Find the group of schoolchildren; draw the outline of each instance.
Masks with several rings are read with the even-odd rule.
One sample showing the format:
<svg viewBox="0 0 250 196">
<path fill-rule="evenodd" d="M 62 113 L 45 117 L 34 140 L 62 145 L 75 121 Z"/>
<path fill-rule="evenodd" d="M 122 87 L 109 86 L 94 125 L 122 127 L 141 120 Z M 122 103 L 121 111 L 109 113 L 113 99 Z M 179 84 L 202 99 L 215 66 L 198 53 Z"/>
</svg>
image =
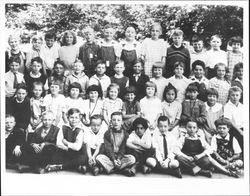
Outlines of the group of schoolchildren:
<svg viewBox="0 0 250 196">
<path fill-rule="evenodd" d="M 210 44 L 210 50 L 206 51 L 203 46 L 203 40 L 197 35 L 192 41 L 192 48 L 183 47 L 183 31 L 176 29 L 172 35 L 172 45 L 168 47 L 166 42 L 159 38 L 162 31 L 160 24 L 155 23 L 151 29 L 151 38 L 147 38 L 141 43 L 136 40 L 136 29 L 132 26 L 128 26 L 125 30 L 125 39 L 118 43 L 114 39 L 114 29 L 108 24 L 104 29 L 104 39 L 97 44 L 94 39 L 94 31 L 91 27 L 86 28 L 85 35 L 86 42 L 78 48 L 76 44 L 77 40 L 73 31 L 66 31 L 63 36 L 61 46 L 55 44 L 55 35 L 51 33 L 45 34 L 45 45 L 42 37 L 36 36 L 32 37 L 32 49 L 25 54 L 20 50 L 18 37 L 12 35 L 8 38 L 10 49 L 6 53 L 5 93 L 6 97 L 6 129 L 5 133 L 6 143 L 6 167 L 16 169 L 20 172 L 28 172 L 42 173 L 61 170 L 76 170 L 84 174 L 89 170 L 95 175 L 102 173 L 110 174 L 115 172 L 129 176 L 135 176 L 137 171 L 141 171 L 145 174 L 155 172 L 168 174 L 181 178 L 183 172 L 193 175 L 200 175 L 211 177 L 213 171 L 222 173 L 234 177 L 239 177 L 243 171 L 243 131 L 244 123 L 243 112 L 243 55 L 241 51 L 242 41 L 241 37 L 233 37 L 230 41 L 232 50 L 226 52 L 220 49 L 222 39 L 216 35 L 212 36 Z"/>
</svg>

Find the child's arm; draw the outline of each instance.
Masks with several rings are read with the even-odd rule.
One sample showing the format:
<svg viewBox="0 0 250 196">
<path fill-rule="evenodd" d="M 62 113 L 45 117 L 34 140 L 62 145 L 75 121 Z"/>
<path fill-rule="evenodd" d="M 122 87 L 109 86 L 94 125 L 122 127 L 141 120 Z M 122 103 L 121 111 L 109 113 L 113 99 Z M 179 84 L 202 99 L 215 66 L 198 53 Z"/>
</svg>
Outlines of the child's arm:
<svg viewBox="0 0 250 196">
<path fill-rule="evenodd" d="M 56 145 L 60 148 L 67 151 L 68 149 L 68 148 L 63 142 L 64 138 L 62 129 L 60 129 L 58 133 L 57 138 Z"/>
<path fill-rule="evenodd" d="M 169 131 L 170 131 L 179 124 L 179 119 L 175 119 L 175 121 L 171 124 L 169 126 Z"/>
<path fill-rule="evenodd" d="M 65 145 L 69 148 L 67 149 L 71 149 L 75 151 L 79 151 L 82 147 L 83 143 L 83 130 L 79 131 L 79 132 L 76 138 L 75 142 L 70 142 L 65 139 L 62 140 L 62 141 L 64 144 Z"/>
<path fill-rule="evenodd" d="M 200 113 L 199 117 L 196 118 L 197 123 L 202 124 L 202 125 L 206 124 L 207 120 L 206 121 L 207 114 L 206 107 L 204 103 L 200 104 L 199 102 L 199 107 Z"/>
<path fill-rule="evenodd" d="M 197 155 L 195 155 L 194 159 L 197 160 L 207 155 L 208 155 L 212 154 L 213 150 L 212 149 L 207 142 L 203 139 L 199 138 L 201 142 L 202 146 L 204 150 L 203 152 Z"/>
</svg>

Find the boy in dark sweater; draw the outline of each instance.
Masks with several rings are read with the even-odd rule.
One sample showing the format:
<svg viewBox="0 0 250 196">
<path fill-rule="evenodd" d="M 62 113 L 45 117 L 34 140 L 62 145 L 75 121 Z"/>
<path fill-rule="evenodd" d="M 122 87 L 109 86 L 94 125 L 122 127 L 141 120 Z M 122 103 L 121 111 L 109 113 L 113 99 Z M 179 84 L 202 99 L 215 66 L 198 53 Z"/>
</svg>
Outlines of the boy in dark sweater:
<svg viewBox="0 0 250 196">
<path fill-rule="evenodd" d="M 115 170 L 120 171 L 121 171 L 126 175 L 130 176 L 134 176 L 135 174 L 131 167 L 135 162 L 136 161 L 134 156 L 129 154 L 125 154 L 125 152 L 126 142 L 128 137 L 128 133 L 123 129 L 122 128 L 122 113 L 120 112 L 114 112 L 111 116 L 111 126 L 108 131 L 104 134 L 104 143 L 102 151 L 103 153 L 98 155 L 96 158 L 97 163 L 101 166 L 103 167 L 107 174 L 109 174 L 115 171 Z"/>
<path fill-rule="evenodd" d="M 168 78 L 174 75 L 174 69 L 173 65 L 178 61 L 180 61 L 184 63 L 185 64 L 184 73 L 183 75 L 188 78 L 190 74 L 190 55 L 189 50 L 182 45 L 183 37 L 183 31 L 178 29 L 176 30 L 175 30 L 172 36 L 173 42 L 173 43 L 168 49 L 167 47 L 166 64 L 164 75 L 164 77 Z"/>
</svg>

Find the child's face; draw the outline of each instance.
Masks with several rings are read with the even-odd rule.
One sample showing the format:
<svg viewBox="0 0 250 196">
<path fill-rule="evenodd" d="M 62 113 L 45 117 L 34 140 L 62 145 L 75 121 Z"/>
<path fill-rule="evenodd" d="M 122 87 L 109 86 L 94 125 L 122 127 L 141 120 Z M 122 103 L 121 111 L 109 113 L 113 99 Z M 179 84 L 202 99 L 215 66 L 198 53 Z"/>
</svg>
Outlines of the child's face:
<svg viewBox="0 0 250 196">
<path fill-rule="evenodd" d="M 38 40 L 32 42 L 33 48 L 36 50 L 40 50 L 42 45 L 42 41 L 38 39 Z"/>
<path fill-rule="evenodd" d="M 195 77 L 199 79 L 203 77 L 204 73 L 204 70 L 202 66 L 198 65 L 197 64 L 194 70 L 194 73 Z"/>
<path fill-rule="evenodd" d="M 183 40 L 183 36 L 180 35 L 180 36 L 175 35 L 173 36 L 172 37 L 174 45 L 179 46 L 182 44 Z"/>
<path fill-rule="evenodd" d="M 113 128 L 116 130 L 120 130 L 123 122 L 122 120 L 122 116 L 120 115 L 113 115 L 111 119 L 111 123 Z"/>
<path fill-rule="evenodd" d="M 20 64 L 16 62 L 12 62 L 10 65 L 10 69 L 13 73 L 17 73 L 19 68 L 20 68 Z"/>
<path fill-rule="evenodd" d="M 43 87 L 40 85 L 35 85 L 33 91 L 34 97 L 36 98 L 40 98 L 43 92 Z"/>
<path fill-rule="evenodd" d="M 118 89 L 113 87 L 113 89 L 112 87 L 109 91 L 109 98 L 113 100 L 114 100 L 118 97 L 118 93 L 119 93 Z"/>
<path fill-rule="evenodd" d="M 71 88 L 70 93 L 70 97 L 74 99 L 78 98 L 80 93 L 80 90 L 77 88 Z"/>
<path fill-rule="evenodd" d="M 105 28 L 104 35 L 105 39 L 109 41 L 111 41 L 113 39 L 114 33 L 114 29 L 110 28 L 106 29 Z"/>
<path fill-rule="evenodd" d="M 160 78 L 162 75 L 162 68 L 156 67 L 153 69 L 153 74 L 155 78 Z"/>
<path fill-rule="evenodd" d="M 133 93 L 126 93 L 125 98 L 128 102 L 133 102 L 135 98 L 135 94 Z"/>
<path fill-rule="evenodd" d="M 138 124 L 136 127 L 135 132 L 139 137 L 142 137 L 146 130 L 145 129 L 142 124 Z"/>
<path fill-rule="evenodd" d="M 77 62 L 73 64 L 75 65 L 73 67 L 74 73 L 78 74 L 82 72 L 84 69 L 84 67 L 82 63 L 81 62 Z"/>
<path fill-rule="evenodd" d="M 98 95 L 99 95 L 97 91 L 90 91 L 89 94 L 89 99 L 92 101 L 96 101 L 98 99 Z"/>
<path fill-rule="evenodd" d="M 197 97 L 199 93 L 195 90 L 191 90 L 193 91 L 188 91 L 187 93 L 187 97 L 192 100 L 195 100 Z"/>
<path fill-rule="evenodd" d="M 207 100 L 210 106 L 211 104 L 212 106 L 216 104 L 217 100 L 218 99 L 216 95 L 210 94 L 207 96 Z"/>
<path fill-rule="evenodd" d="M 180 77 L 182 77 L 184 72 L 184 71 L 183 67 L 179 66 L 177 66 L 174 70 L 175 76 Z"/>
<path fill-rule="evenodd" d="M 55 41 L 52 37 L 52 39 L 50 38 L 46 38 L 48 39 L 45 39 L 46 44 L 50 49 L 52 47 Z"/>
<path fill-rule="evenodd" d="M 203 49 L 204 44 L 203 41 L 199 40 L 201 41 L 195 42 L 193 43 L 193 47 L 195 52 L 199 52 L 198 53 L 202 51 Z"/>
<path fill-rule="evenodd" d="M 198 130 L 197 123 L 195 122 L 191 122 L 191 121 L 187 123 L 186 128 L 187 132 L 189 136 L 195 136 Z"/>
<path fill-rule="evenodd" d="M 153 97 L 155 94 L 155 88 L 153 87 L 146 87 L 146 95 L 149 97 Z"/>
<path fill-rule="evenodd" d="M 215 50 L 219 50 L 222 43 L 221 44 L 221 39 L 216 37 L 214 37 L 211 41 L 210 43 L 211 47 Z"/>
<path fill-rule="evenodd" d="M 133 65 L 133 69 L 135 74 L 140 74 L 142 72 L 143 68 L 141 63 L 137 63 Z"/>
<path fill-rule="evenodd" d="M 54 121 L 54 116 L 51 114 L 47 114 L 43 115 L 42 119 L 43 125 L 45 128 L 50 128 L 52 125 Z"/>
<path fill-rule="evenodd" d="M 100 119 L 92 119 L 90 125 L 91 129 L 94 133 L 98 133 L 100 129 L 102 124 L 102 120 Z"/>
<path fill-rule="evenodd" d="M 176 95 L 174 90 L 172 89 L 171 89 L 167 92 L 166 93 L 166 99 L 168 103 L 172 103 L 175 99 Z"/>
<path fill-rule="evenodd" d="M 238 77 L 241 81 L 243 78 L 243 68 L 238 69 L 235 73 L 237 78 Z"/>
<path fill-rule="evenodd" d="M 6 132 L 11 132 L 15 126 L 16 123 L 14 117 L 8 117 L 7 119 L 6 117 L 5 124 Z"/>
<path fill-rule="evenodd" d="M 125 69 L 124 64 L 122 63 L 118 63 L 120 64 L 116 64 L 114 68 L 115 73 L 119 75 L 121 75 Z"/>
<path fill-rule="evenodd" d="M 218 134 L 222 137 L 224 137 L 222 138 L 226 137 L 229 131 L 229 129 L 227 125 L 218 125 L 217 130 Z"/>
<path fill-rule="evenodd" d="M 64 71 L 64 67 L 60 64 L 56 64 L 54 68 L 55 71 L 57 75 L 63 75 Z"/>
<path fill-rule="evenodd" d="M 131 41 L 135 39 L 136 33 L 135 29 L 133 27 L 129 27 L 126 29 L 125 36 L 128 41 Z"/>
<path fill-rule="evenodd" d="M 151 31 L 151 35 L 153 40 L 157 40 L 161 34 L 161 30 L 159 26 L 154 26 Z"/>
<path fill-rule="evenodd" d="M 10 46 L 12 50 L 18 50 L 19 44 L 19 40 L 16 38 L 12 38 L 10 39 L 9 40 L 9 46 Z"/>
<path fill-rule="evenodd" d="M 19 89 L 17 92 L 16 96 L 18 97 L 16 97 L 18 101 L 23 101 L 27 95 L 27 91 L 24 89 Z"/>
<path fill-rule="evenodd" d="M 217 76 L 219 79 L 223 79 L 224 78 L 226 74 L 226 70 L 224 66 L 219 66 L 217 70 Z"/>
<path fill-rule="evenodd" d="M 32 64 L 31 68 L 32 72 L 32 73 L 37 74 L 39 73 L 42 68 L 42 67 L 41 63 L 39 63 L 36 61 L 35 60 Z"/>
<path fill-rule="evenodd" d="M 50 91 L 52 95 L 58 95 L 60 91 L 60 86 L 55 84 L 52 84 L 50 87 Z"/>
<path fill-rule="evenodd" d="M 87 41 L 88 42 L 92 42 L 94 39 L 94 32 L 92 31 L 88 31 L 86 32 L 85 33 L 85 37 Z"/>
<path fill-rule="evenodd" d="M 80 113 L 76 113 L 69 115 L 68 118 L 69 123 L 71 127 L 76 127 L 80 122 Z"/>
<path fill-rule="evenodd" d="M 234 104 L 238 104 L 241 97 L 241 93 L 238 91 L 232 91 L 230 94 L 230 101 Z"/>
<path fill-rule="evenodd" d="M 158 128 L 161 133 L 163 134 L 167 133 L 169 126 L 168 125 L 168 121 L 160 121 L 158 124 Z"/>
<path fill-rule="evenodd" d="M 239 43 L 233 42 L 232 45 L 232 49 L 234 52 L 238 52 L 240 50 L 241 46 L 241 44 Z"/>
<path fill-rule="evenodd" d="M 96 68 L 96 71 L 97 75 L 104 75 L 105 71 L 106 71 L 106 67 L 105 64 L 98 64 Z"/>
<path fill-rule="evenodd" d="M 68 45 L 72 45 L 73 44 L 74 36 L 72 34 L 68 33 L 67 35 L 66 33 L 65 40 L 66 44 Z"/>
</svg>

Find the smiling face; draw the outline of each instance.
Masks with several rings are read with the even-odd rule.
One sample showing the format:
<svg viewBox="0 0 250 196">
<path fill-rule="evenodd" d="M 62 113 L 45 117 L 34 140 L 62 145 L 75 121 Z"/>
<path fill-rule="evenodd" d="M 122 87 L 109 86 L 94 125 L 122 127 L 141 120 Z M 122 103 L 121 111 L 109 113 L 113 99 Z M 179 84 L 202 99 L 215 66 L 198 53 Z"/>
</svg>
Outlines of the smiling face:
<svg viewBox="0 0 250 196">
<path fill-rule="evenodd" d="M 143 68 L 142 64 L 139 62 L 133 65 L 133 69 L 135 74 L 140 74 L 142 72 Z"/>
<path fill-rule="evenodd" d="M 204 44 L 202 40 L 198 41 L 197 41 L 193 43 L 193 47 L 195 52 L 200 53 L 198 52 L 202 52 Z"/>
<path fill-rule="evenodd" d="M 74 63 L 73 69 L 75 74 L 79 74 L 83 72 L 84 68 L 83 63 L 79 62 L 75 62 L 77 63 Z"/>
<path fill-rule="evenodd" d="M 156 78 L 160 78 L 162 75 L 162 68 L 158 67 L 154 67 L 153 70 L 153 76 Z"/>
<path fill-rule="evenodd" d="M 216 73 L 217 73 L 217 77 L 220 79 L 224 79 L 224 78 L 226 74 L 226 70 L 225 66 L 218 66 Z"/>
<path fill-rule="evenodd" d="M 128 27 L 125 32 L 125 36 L 127 41 L 131 41 L 135 40 L 136 32 L 134 28 L 132 27 Z"/>
<path fill-rule="evenodd" d="M 218 99 L 216 95 L 211 94 L 210 93 L 207 97 L 208 104 L 211 106 L 214 106 L 216 104 L 217 100 Z"/>
<path fill-rule="evenodd" d="M 235 73 L 236 77 L 238 77 L 241 81 L 243 78 L 243 68 L 239 68 Z"/>
<path fill-rule="evenodd" d="M 121 75 L 125 69 L 124 64 L 125 63 L 119 63 L 115 65 L 114 70 L 117 75 Z"/>
<path fill-rule="evenodd" d="M 191 121 L 187 123 L 186 128 L 187 132 L 189 136 L 195 136 L 196 135 L 198 130 L 197 124 L 198 123 L 194 122 Z"/>
<path fill-rule="evenodd" d="M 230 96 L 230 101 L 234 104 L 238 104 L 240 100 L 241 96 L 241 92 L 237 91 L 234 91 L 230 92 L 229 98 Z"/>
<path fill-rule="evenodd" d="M 182 77 L 184 72 L 184 70 L 182 66 L 177 66 L 174 70 L 175 76 L 178 77 Z"/>
<path fill-rule="evenodd" d="M 198 65 L 196 65 L 193 71 L 195 76 L 195 78 L 200 79 L 202 78 L 204 74 L 204 70 L 202 66 Z"/>
<path fill-rule="evenodd" d="M 50 91 L 52 95 L 58 95 L 60 91 L 60 86 L 56 84 L 52 84 L 50 87 Z"/>
<path fill-rule="evenodd" d="M 98 91 L 90 91 L 89 94 L 89 98 L 91 102 L 96 102 L 97 98 L 98 100 L 98 95 L 99 95 Z"/>
<path fill-rule="evenodd" d="M 45 41 L 47 46 L 50 48 L 52 47 L 55 41 L 53 38 L 46 38 Z"/>
<path fill-rule="evenodd" d="M 35 39 L 32 43 L 34 49 L 36 50 L 40 50 L 42 45 L 42 40 L 38 39 L 36 41 Z"/>
<path fill-rule="evenodd" d="M 155 94 L 155 88 L 153 87 L 146 87 L 146 93 L 147 97 L 153 97 Z"/>
<path fill-rule="evenodd" d="M 35 85 L 33 89 L 33 93 L 35 98 L 40 98 L 42 96 L 43 90 L 43 86 L 41 85 Z"/>
<path fill-rule="evenodd" d="M 239 52 L 240 48 L 241 48 L 241 44 L 236 42 L 233 42 L 232 44 L 232 48 L 233 52 Z"/>
<path fill-rule="evenodd" d="M 199 93 L 195 90 L 190 90 L 192 91 L 187 91 L 187 96 L 190 100 L 194 100 L 198 98 L 197 97 Z"/>
<path fill-rule="evenodd" d="M 11 50 L 16 51 L 20 50 L 19 49 L 19 39 L 15 37 L 11 37 L 8 42 L 10 47 L 11 47 Z"/>
<path fill-rule="evenodd" d="M 135 94 L 133 93 L 126 93 L 125 98 L 128 102 L 133 102 L 135 98 Z"/>
<path fill-rule="evenodd" d="M 65 35 L 65 39 L 66 45 L 72 45 L 73 43 L 74 37 L 72 33 L 68 33 Z"/>
<path fill-rule="evenodd" d="M 80 91 L 78 88 L 71 88 L 70 93 L 70 97 L 73 99 L 77 99 L 79 97 Z"/>
<path fill-rule="evenodd" d="M 75 128 L 80 122 L 80 113 L 74 113 L 70 115 L 69 114 L 68 119 L 69 123 L 72 128 Z"/>
<path fill-rule="evenodd" d="M 119 91 L 118 90 L 116 87 L 112 87 L 112 89 L 111 87 L 108 93 L 109 93 L 109 98 L 113 100 L 115 100 L 118 96 Z"/>
</svg>

